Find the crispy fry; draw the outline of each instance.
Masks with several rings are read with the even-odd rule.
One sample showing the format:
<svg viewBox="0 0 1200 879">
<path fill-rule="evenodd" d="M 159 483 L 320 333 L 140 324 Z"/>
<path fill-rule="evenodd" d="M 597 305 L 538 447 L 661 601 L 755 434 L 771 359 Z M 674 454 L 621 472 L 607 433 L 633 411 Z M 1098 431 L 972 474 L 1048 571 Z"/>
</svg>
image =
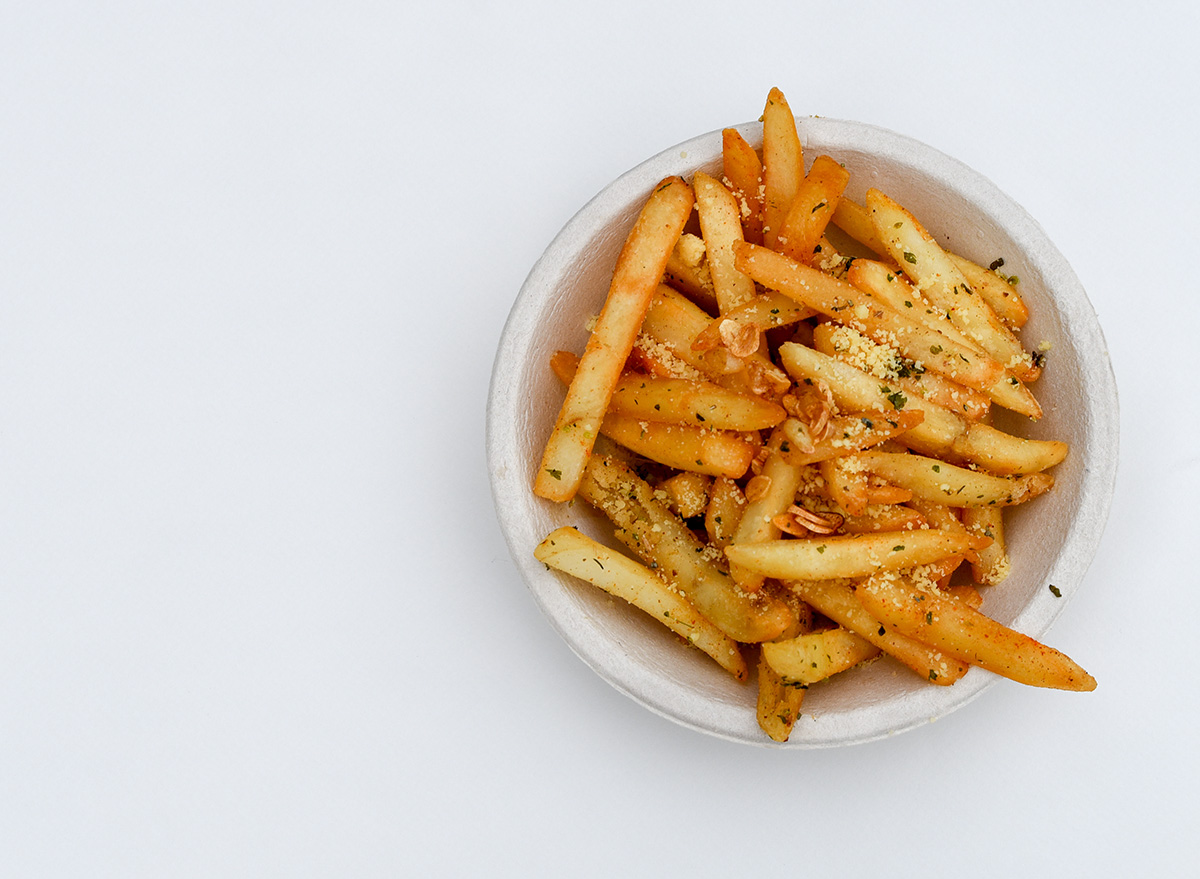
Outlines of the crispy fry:
<svg viewBox="0 0 1200 879">
<path fill-rule="evenodd" d="M 725 314 L 755 297 L 754 283 L 734 267 L 733 244 L 744 240 L 739 207 L 735 196 L 721 182 L 698 170 L 693 181 L 700 224 L 719 312 Z"/>
<path fill-rule="evenodd" d="M 763 295 L 758 296 L 711 322 L 696 338 L 692 345 L 694 349 L 702 351 L 711 349 L 722 343 L 731 332 L 742 336 L 750 330 L 756 331 L 754 337 L 757 344 L 762 333 L 768 330 L 797 323 L 816 314 L 814 310 L 783 294 L 769 291 Z"/>
<path fill-rule="evenodd" d="M 763 185 L 763 167 L 758 155 L 736 129 L 724 129 L 723 134 L 723 175 L 738 200 L 745 240 L 761 244 L 763 232 L 763 210 L 761 193 Z"/>
<path fill-rule="evenodd" d="M 658 487 L 667 493 L 669 508 L 683 519 L 690 519 L 704 514 L 709 504 L 713 479 L 707 476 L 693 472 L 683 471 L 661 482 Z"/>
<path fill-rule="evenodd" d="M 760 493 L 752 497 L 748 486 L 747 491 L 748 502 L 733 540 L 735 544 L 748 544 L 774 540 L 780 537 L 780 529 L 773 521 L 775 517 L 785 512 L 793 502 L 800 484 L 800 466 L 790 464 L 778 448 L 778 441 L 768 445 L 768 454 L 756 479 L 765 486 Z M 730 564 L 730 575 L 739 587 L 748 591 L 756 591 L 761 588 L 764 577 L 734 564 Z"/>
<path fill-rule="evenodd" d="M 959 601 L 938 594 L 936 590 L 923 590 L 903 576 L 891 573 L 870 577 L 855 593 L 865 609 L 884 623 L 967 662 L 1018 682 L 1034 686 L 1089 692 L 1096 687 L 1095 679 L 1065 655 L 995 621 Z"/>
<path fill-rule="evenodd" d="M 1055 481 L 1049 473 L 1041 472 L 1018 477 L 992 475 L 947 463 L 942 460 L 919 455 L 887 453 L 867 450 L 858 456 L 862 467 L 892 483 L 908 489 L 917 497 L 933 502 L 955 507 L 1006 506 L 1025 502 L 1049 490 Z"/>
<path fill-rule="evenodd" d="M 1015 330 L 1021 328 L 1028 320 L 1029 310 L 1016 288 L 1015 281 L 1010 282 L 1001 277 L 997 272 L 984 268 L 965 258 L 952 253 L 947 253 L 951 260 L 978 295 L 982 297 L 1008 327 Z"/>
<path fill-rule="evenodd" d="M 572 527 L 562 527 L 551 533 L 534 551 L 535 556 L 548 566 L 588 582 L 640 609 L 707 654 L 739 680 L 746 680 L 748 670 L 737 644 L 704 617 L 680 594 L 672 589 L 651 570 L 624 555 L 598 543 Z"/>
<path fill-rule="evenodd" d="M 805 690 L 802 686 L 794 685 L 784 681 L 767 660 L 765 654 L 760 654 L 758 665 L 758 691 L 756 707 L 759 726 L 773 740 L 779 742 L 787 741 L 799 716 Z"/>
<path fill-rule="evenodd" d="M 782 92 L 776 88 L 771 88 L 763 115 L 763 188 L 764 192 L 763 211 L 763 243 L 768 246 L 774 246 L 783 226 L 791 205 L 804 174 L 804 160 L 793 114 Z"/>
<path fill-rule="evenodd" d="M 1011 568 L 1004 533 L 1002 508 L 989 506 L 968 508 L 963 510 L 963 524 L 970 532 L 991 538 L 993 544 L 979 551 L 979 559 L 971 565 L 973 580 L 977 583 L 990 586 L 999 584 L 1007 578 Z"/>
<path fill-rule="evenodd" d="M 711 497 L 706 513 L 705 524 L 711 546 L 721 549 L 732 543 L 747 503 L 745 496 L 736 482 L 728 478 L 719 477 L 714 480 Z"/>
<path fill-rule="evenodd" d="M 849 172 L 829 156 L 821 155 L 815 159 L 807 175 L 798 186 L 777 241 L 779 250 L 796 260 L 810 265 L 814 264 L 814 250 L 821 240 L 835 208 L 849 180 Z"/>
<path fill-rule="evenodd" d="M 967 664 L 928 645 L 920 642 L 883 623 L 863 608 L 850 584 L 837 581 L 821 580 L 817 581 L 791 581 L 786 584 L 806 602 L 823 615 L 873 644 L 916 673 L 920 678 L 941 686 L 949 686 L 963 676 L 969 668 Z"/>
<path fill-rule="evenodd" d="M 919 530 L 769 541 L 765 543 L 733 544 L 724 550 L 729 561 L 768 577 L 784 580 L 806 580 L 863 577 L 880 570 L 894 570 L 928 563 L 968 552 L 986 545 L 990 541 L 973 535 L 935 530 Z"/>
<path fill-rule="evenodd" d="M 667 178 L 655 189 L 638 218 L 620 254 L 604 308 L 599 316 L 543 454 L 534 485 L 535 494 L 550 500 L 564 502 L 576 493 L 615 385 L 631 351 L 652 296 L 661 279 L 667 259 L 691 211 L 695 199 L 689 186 L 678 178 Z"/>
<path fill-rule="evenodd" d="M 781 424 L 783 444 L 780 449 L 786 460 L 796 465 L 809 464 L 846 455 L 878 444 L 913 428 L 923 421 L 924 413 L 918 409 L 891 410 L 871 410 L 830 418 L 820 439 L 813 438 L 808 425 L 800 419 L 790 418 Z"/>
<path fill-rule="evenodd" d="M 792 639 L 763 643 L 762 656 L 776 673 L 786 682 L 807 685 L 814 684 L 881 654 L 880 648 L 858 635 L 842 627 L 804 634 Z"/>
</svg>

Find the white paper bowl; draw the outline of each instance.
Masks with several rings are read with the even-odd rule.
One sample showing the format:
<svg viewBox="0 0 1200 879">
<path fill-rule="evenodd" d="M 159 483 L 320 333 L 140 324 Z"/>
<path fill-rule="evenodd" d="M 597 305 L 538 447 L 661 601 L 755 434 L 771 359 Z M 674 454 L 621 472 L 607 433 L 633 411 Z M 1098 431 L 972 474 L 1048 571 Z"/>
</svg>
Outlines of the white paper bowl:
<svg viewBox="0 0 1200 879">
<path fill-rule="evenodd" d="M 559 506 L 532 495 L 533 474 L 564 393 L 548 367 L 549 356 L 557 349 L 583 351 L 587 321 L 603 304 L 618 251 L 653 185 L 672 173 L 688 179 L 698 169 L 719 173 L 722 135 L 716 130 L 664 151 L 609 184 L 568 222 L 531 271 L 512 308 L 496 357 L 488 406 L 487 454 L 498 517 L 517 567 L 545 614 L 574 651 L 616 689 L 680 724 L 730 740 L 771 747 L 826 747 L 866 742 L 929 722 L 967 703 L 998 679 L 976 668 L 952 687 L 931 686 L 887 658 L 810 688 L 789 743 L 776 746 L 757 728 L 754 683 L 742 684 L 651 619 L 590 586 L 547 569 L 533 557 L 533 549 L 552 529 L 568 523 L 611 545 L 612 527 L 582 501 Z M 1006 522 L 1013 571 L 1003 586 L 988 591 L 983 610 L 1005 624 L 1036 637 L 1045 632 L 1080 585 L 1100 539 L 1110 505 L 1117 464 L 1118 420 L 1116 388 L 1100 326 L 1076 275 L 1036 222 L 983 176 L 934 149 L 890 131 L 854 122 L 809 117 L 797 121 L 807 160 L 827 152 L 852 172 L 847 196 L 861 201 L 867 187 L 879 187 L 910 209 L 950 249 L 984 265 L 1003 256 L 1007 273 L 1015 274 L 1033 315 L 1021 334 L 1027 348 L 1050 342 L 1048 367 L 1034 388 L 1046 414 L 1037 424 L 1018 418 L 997 424 L 1033 437 L 1066 440 L 1072 452 L 1054 471 L 1056 488 L 1031 504 L 1011 509 Z M 750 122 L 739 129 L 753 145 L 761 144 L 761 125 Z"/>
</svg>

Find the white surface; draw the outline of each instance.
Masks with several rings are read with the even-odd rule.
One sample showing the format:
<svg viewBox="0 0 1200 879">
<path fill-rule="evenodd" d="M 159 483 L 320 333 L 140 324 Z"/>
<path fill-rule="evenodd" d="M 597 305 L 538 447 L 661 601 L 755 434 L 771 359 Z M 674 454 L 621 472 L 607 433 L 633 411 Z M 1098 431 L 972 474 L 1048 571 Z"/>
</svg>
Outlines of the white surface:
<svg viewBox="0 0 1200 879">
<path fill-rule="evenodd" d="M 1121 14 L 1082 4 L 757 4 L 745 25 L 724 5 L 701 2 L 661 9 L 620 1 L 577 13 L 560 4 L 208 3 L 10 4 L 0 17 L 0 874 L 7 876 L 650 875 L 778 872 L 898 875 L 1187 875 L 1197 860 L 1194 633 L 1200 613 L 1192 500 L 1200 489 L 1196 375 L 1197 107 L 1199 20 L 1191 4 L 1145 4 Z M 517 288 L 553 234 L 602 185 L 650 154 L 695 134 L 754 116 L 771 84 L 782 87 L 798 112 L 868 120 L 934 145 L 986 174 L 1037 218 L 1080 276 L 1104 326 L 1122 396 L 1122 461 L 1112 519 L 1095 565 L 1049 638 L 1099 678 L 1095 694 L 1073 695 L 1001 684 L 952 717 L 888 741 L 836 751 L 779 753 L 733 745 L 672 725 L 619 694 L 578 661 L 542 616 L 513 568 L 493 517 L 483 458 L 483 410 L 494 347 Z"/>
</svg>

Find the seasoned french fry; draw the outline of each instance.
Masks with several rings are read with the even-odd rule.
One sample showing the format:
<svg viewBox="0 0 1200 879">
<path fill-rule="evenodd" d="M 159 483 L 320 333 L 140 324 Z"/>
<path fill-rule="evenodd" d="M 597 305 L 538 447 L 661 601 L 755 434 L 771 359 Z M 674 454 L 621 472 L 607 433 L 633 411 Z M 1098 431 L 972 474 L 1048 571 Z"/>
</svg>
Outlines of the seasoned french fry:
<svg viewBox="0 0 1200 879">
<path fill-rule="evenodd" d="M 739 207 L 735 196 L 721 182 L 699 170 L 693 180 L 700 226 L 705 244 L 708 264 L 716 297 L 719 313 L 725 314 L 755 297 L 754 283 L 734 267 L 733 244 L 744 240 Z"/>
<path fill-rule="evenodd" d="M 744 494 L 736 482 L 728 478 L 719 477 L 714 480 L 711 497 L 706 513 L 705 524 L 710 544 L 716 548 L 721 549 L 733 542 L 747 503 Z"/>
<path fill-rule="evenodd" d="M 562 527 L 553 532 L 535 548 L 534 555 L 546 565 L 592 584 L 640 609 L 707 654 L 739 680 L 745 680 L 749 672 L 737 644 L 704 617 L 680 594 L 672 589 L 652 571 L 639 563 L 593 540 L 572 527 Z"/>
<path fill-rule="evenodd" d="M 674 287 L 703 309 L 715 311 L 717 299 L 703 240 L 698 236 L 686 232 L 681 235 L 666 264 L 664 271 L 664 282 Z"/>
<path fill-rule="evenodd" d="M 947 452 L 962 460 L 974 463 L 997 475 L 1016 475 L 1044 471 L 1064 460 L 1069 450 L 1068 445 L 1060 441 L 1048 440 L 1036 440 L 1012 436 L 984 423 L 973 423 L 960 436 L 955 438 Z"/>
<path fill-rule="evenodd" d="M 857 589 L 856 595 L 866 610 L 885 624 L 967 662 L 1018 682 L 1034 686 L 1089 692 L 1096 687 L 1095 679 L 1065 655 L 995 621 L 959 601 L 919 587 L 903 576 L 890 573 L 871 577 Z"/>
<path fill-rule="evenodd" d="M 760 654 L 758 665 L 758 691 L 756 707 L 759 726 L 773 740 L 779 742 L 787 741 L 799 716 L 805 690 L 802 686 L 794 685 L 784 681 L 766 659 L 765 655 Z"/>
<path fill-rule="evenodd" d="M 724 129 L 723 134 L 723 174 L 738 200 L 745 240 L 755 243 L 762 243 L 763 211 L 761 192 L 763 185 L 763 170 L 761 160 L 756 152 L 736 129 Z"/>
<path fill-rule="evenodd" d="M 894 570 L 928 563 L 963 554 L 986 545 L 990 541 L 973 535 L 935 530 L 897 531 L 801 539 L 775 540 L 763 543 L 733 544 L 724 550 L 730 562 L 765 576 L 785 580 L 808 580 L 863 577 L 880 570 Z"/>
<path fill-rule="evenodd" d="M 832 222 L 852 239 L 881 257 L 887 257 L 887 249 L 877 234 L 869 212 L 861 205 L 843 196 L 836 205 Z"/>
<path fill-rule="evenodd" d="M 696 606 L 697 610 L 729 636 L 740 642 L 755 643 L 778 637 L 792 622 L 793 614 L 784 603 L 763 591 L 751 596 L 736 588 L 731 579 L 708 559 L 704 546 L 680 520 L 655 498 L 653 489 L 624 464 L 612 458 L 596 455 L 588 464 L 580 488 L 581 496 L 608 516 L 617 527 L 617 537 L 654 569 L 660 571 Z"/>
<path fill-rule="evenodd" d="M 667 259 L 693 207 L 694 199 L 691 188 L 679 178 L 667 178 L 653 191 L 620 253 L 605 305 L 597 321 L 543 453 L 533 488 L 537 496 L 564 503 L 576 493 L 615 385 L 631 351 L 654 292 L 662 277 Z"/>
<path fill-rule="evenodd" d="M 668 504 L 672 512 L 684 519 L 690 519 L 705 514 L 709 504 L 713 479 L 697 473 L 684 471 L 662 481 L 658 488 L 668 494 Z"/>
<path fill-rule="evenodd" d="M 796 465 L 811 464 L 842 456 L 874 446 L 911 429 L 922 423 L 925 414 L 919 409 L 890 410 L 871 410 L 830 418 L 820 438 L 814 438 L 809 426 L 799 419 L 790 418 L 781 423 L 782 439 L 780 450 L 787 461 Z"/>
<path fill-rule="evenodd" d="M 798 186 L 777 241 L 779 250 L 794 259 L 809 265 L 814 264 L 814 250 L 821 241 L 826 227 L 849 180 L 849 172 L 829 156 L 821 155 L 815 159 L 808 173 Z"/>
<path fill-rule="evenodd" d="M 1011 283 L 1002 278 L 998 274 L 956 254 L 947 253 L 951 260 L 961 273 L 975 292 L 982 297 L 1008 327 L 1018 329 L 1027 322 L 1029 315 L 1028 308 L 1016 289 L 1015 282 Z"/>
<path fill-rule="evenodd" d="M 789 581 L 787 586 L 821 614 L 873 644 L 915 672 L 920 678 L 941 686 L 948 686 L 961 678 L 970 667 L 960 660 L 918 641 L 883 623 L 867 611 L 856 597 L 852 586 L 844 582 L 825 580 L 811 581 Z"/>
<path fill-rule="evenodd" d="M 825 459 L 818 462 L 819 471 L 833 500 L 850 515 L 863 515 L 870 503 L 868 473 L 858 464 L 856 455 Z"/>
<path fill-rule="evenodd" d="M 1038 371 L 1018 340 L 983 299 L 976 295 L 960 271 L 933 238 L 910 213 L 879 190 L 869 189 L 866 195 L 866 207 L 870 211 L 876 232 L 892 258 L 936 306 L 949 313 L 950 320 L 1022 381 L 1034 381 Z"/>
<path fill-rule="evenodd" d="M 609 404 L 609 413 L 651 422 L 664 422 L 720 430 L 751 431 L 774 427 L 785 419 L 786 413 L 781 405 L 749 393 L 734 391 L 713 383 L 626 373 L 617 382 Z M 550 364 L 561 381 L 569 382 L 578 361 L 568 352 L 556 352 Z"/>
<path fill-rule="evenodd" d="M 601 433 L 618 443 L 644 457 L 670 467 L 706 475 L 739 478 L 747 471 L 757 450 L 738 433 L 713 430 L 684 425 L 645 421 L 617 414 L 608 414 L 601 425 Z"/>
<path fill-rule="evenodd" d="M 1007 506 L 1025 502 L 1047 491 L 1053 486 L 1054 480 L 1050 473 L 1040 472 L 1018 477 L 992 475 L 947 463 L 939 459 L 913 454 L 899 454 L 867 450 L 857 456 L 863 468 L 894 484 L 910 490 L 915 496 L 931 502 L 956 507 Z"/>
<path fill-rule="evenodd" d="M 761 333 L 774 328 L 795 324 L 816 314 L 814 310 L 783 294 L 767 291 L 764 295 L 758 296 L 713 321 L 693 340 L 692 347 L 699 351 L 709 350 L 723 343 L 736 356 L 747 356 L 730 341 L 740 341 L 742 350 L 756 351 L 761 340 Z"/>
<path fill-rule="evenodd" d="M 786 682 L 807 685 L 819 682 L 879 655 L 880 648 L 858 635 L 842 627 L 804 634 L 792 639 L 763 643 L 762 656 L 774 671 Z"/>
<path fill-rule="evenodd" d="M 998 585 L 1006 579 L 1011 569 L 1010 559 L 1007 552 L 1001 508 L 990 506 L 967 508 L 963 510 L 963 524 L 970 532 L 988 537 L 993 541 L 991 545 L 979 551 L 979 559 L 971 565 L 974 582 L 985 585 Z"/>
<path fill-rule="evenodd" d="M 747 504 L 733 540 L 735 544 L 757 543 L 774 540 L 780 537 L 780 530 L 773 521 L 775 517 L 785 512 L 794 501 L 801 479 L 800 467 L 789 463 L 779 450 L 777 441 L 771 443 L 760 473 L 750 480 L 746 489 Z M 749 592 L 761 589 L 764 577 L 734 564 L 730 564 L 730 575 L 739 587 Z"/>
<path fill-rule="evenodd" d="M 764 192 L 763 211 L 763 243 L 769 247 L 775 245 L 797 190 L 804 175 L 804 162 L 801 144 L 796 129 L 794 116 L 783 93 L 778 88 L 771 88 L 763 114 L 763 188 Z"/>
</svg>

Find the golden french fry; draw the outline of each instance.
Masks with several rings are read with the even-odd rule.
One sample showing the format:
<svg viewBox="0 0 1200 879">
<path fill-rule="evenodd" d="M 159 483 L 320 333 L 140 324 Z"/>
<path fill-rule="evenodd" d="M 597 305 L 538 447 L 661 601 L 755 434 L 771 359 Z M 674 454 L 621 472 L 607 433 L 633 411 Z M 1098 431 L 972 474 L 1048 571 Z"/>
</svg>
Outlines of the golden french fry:
<svg viewBox="0 0 1200 879">
<path fill-rule="evenodd" d="M 704 617 L 680 594 L 672 589 L 651 570 L 622 554 L 609 549 L 571 527 L 562 527 L 551 533 L 535 548 L 534 555 L 546 565 L 592 584 L 640 609 L 704 652 L 740 680 L 746 680 L 748 670 L 737 644 Z"/>
<path fill-rule="evenodd" d="M 659 483 L 659 489 L 667 493 L 670 510 L 683 519 L 690 519 L 705 514 L 709 504 L 713 481 L 713 478 L 692 472 L 683 471 Z"/>
<path fill-rule="evenodd" d="M 693 341 L 692 348 L 701 351 L 708 350 L 724 343 L 736 356 L 745 356 L 728 343 L 732 339 L 754 340 L 754 351 L 760 342 L 762 332 L 778 327 L 792 325 L 815 315 L 814 310 L 783 294 L 768 291 L 712 321 Z"/>
<path fill-rule="evenodd" d="M 1089 692 L 1096 687 L 1095 679 L 1064 654 L 993 620 L 959 601 L 919 587 L 903 576 L 890 573 L 872 577 L 858 587 L 856 595 L 866 610 L 885 624 L 967 662 L 1018 682 L 1034 686 Z"/>
<path fill-rule="evenodd" d="M 861 205 L 843 196 L 836 205 L 832 223 L 844 232 L 852 239 L 881 257 L 887 257 L 887 250 L 882 241 L 876 233 L 869 211 Z"/>
<path fill-rule="evenodd" d="M 985 585 L 997 585 L 1007 578 L 1011 568 L 1004 533 L 1002 508 L 991 506 L 979 507 L 963 509 L 963 524 L 970 532 L 988 537 L 993 541 L 991 545 L 979 551 L 979 559 L 971 565 L 974 582 Z"/>
<path fill-rule="evenodd" d="M 716 310 L 716 296 L 703 240 L 698 236 L 685 231 L 680 237 L 666 263 L 663 280 L 684 294 L 703 309 Z"/>
<path fill-rule="evenodd" d="M 644 421 L 631 417 L 609 413 L 601 423 L 601 433 L 623 446 L 648 459 L 673 468 L 711 476 L 738 478 L 745 474 L 757 450 L 738 433 L 668 423 Z"/>
<path fill-rule="evenodd" d="M 664 179 L 654 190 L 638 218 L 620 254 L 607 297 L 548 440 L 534 484 L 534 493 L 549 500 L 565 502 L 576 493 L 615 385 L 631 351 L 651 299 L 662 277 L 667 258 L 679 237 L 695 202 L 691 188 L 678 177 Z"/>
<path fill-rule="evenodd" d="M 731 390 L 714 383 L 626 373 L 618 380 L 610 400 L 609 413 L 651 422 L 663 422 L 719 430 L 752 431 L 774 427 L 785 419 L 786 413 L 781 405 L 753 394 Z M 577 362 L 572 354 L 559 351 L 552 357 L 551 366 L 561 381 L 569 382 Z"/>
<path fill-rule="evenodd" d="M 779 450 L 779 444 L 776 440 L 769 445 L 770 450 L 762 465 L 761 472 L 750 480 L 746 489 L 747 503 L 733 540 L 734 544 L 747 544 L 775 540 L 782 534 L 774 521 L 775 517 L 785 512 L 794 501 L 801 479 L 800 466 L 791 464 Z M 749 592 L 761 589 L 764 577 L 734 564 L 730 564 L 730 575 L 739 587 Z M 779 432 L 778 428 L 775 433 L 777 439 Z"/>
<path fill-rule="evenodd" d="M 763 114 L 763 218 L 763 243 L 773 247 L 780 233 L 797 190 L 804 176 L 804 163 L 801 144 L 796 129 L 794 116 L 782 92 L 777 88 L 771 88 Z"/>
<path fill-rule="evenodd" d="M 744 240 L 739 207 L 735 196 L 720 181 L 698 170 L 693 179 L 698 215 L 719 312 L 725 314 L 755 297 L 754 283 L 734 267 L 733 243 Z"/>
<path fill-rule="evenodd" d="M 984 423 L 975 423 L 968 426 L 962 435 L 956 437 L 947 452 L 960 459 L 977 464 L 992 473 L 1000 475 L 1014 475 L 1040 472 L 1056 465 L 1064 460 L 1070 448 L 1065 442 L 1050 440 L 1036 440 L 1012 436 Z"/>
<path fill-rule="evenodd" d="M 828 536 L 800 539 L 781 539 L 762 543 L 734 544 L 726 547 L 725 554 L 730 562 L 765 576 L 785 580 L 810 580 L 863 577 L 880 570 L 894 570 L 928 563 L 969 552 L 987 544 L 987 539 L 968 534 L 933 530 L 917 530 Z"/>
<path fill-rule="evenodd" d="M 997 476 L 950 464 L 943 460 L 920 455 L 867 450 L 856 456 L 863 468 L 891 483 L 912 491 L 915 496 L 931 502 L 956 507 L 1007 506 L 1023 503 L 1046 492 L 1053 486 L 1054 480 L 1050 473 L 1040 472 L 1019 476 Z"/>
<path fill-rule="evenodd" d="M 758 666 L 758 692 L 756 706 L 759 727 L 774 741 L 783 742 L 787 741 L 799 716 L 805 690 L 804 687 L 785 682 L 766 660 L 765 655 L 760 655 Z"/>
<path fill-rule="evenodd" d="M 808 685 L 819 682 L 879 655 L 880 648 L 858 635 L 842 627 L 818 632 L 804 634 L 792 639 L 763 643 L 762 656 L 776 673 L 786 682 Z"/>
<path fill-rule="evenodd" d="M 1029 315 L 1028 308 L 1016 289 L 1015 284 L 1007 281 L 998 274 L 958 255 L 948 252 L 948 256 L 977 294 L 981 296 L 1006 325 L 1013 329 L 1019 329 L 1027 322 Z"/>
<path fill-rule="evenodd" d="M 819 471 L 834 502 L 849 514 L 857 516 L 864 514 L 869 504 L 869 484 L 867 472 L 858 464 L 855 455 L 820 460 L 818 464 Z"/>
<path fill-rule="evenodd" d="M 830 418 L 820 437 L 814 438 L 808 425 L 799 419 L 789 418 L 780 425 L 782 430 L 780 450 L 786 460 L 795 465 L 811 464 L 846 455 L 878 444 L 907 431 L 922 423 L 925 414 L 919 409 L 871 410 Z"/>
<path fill-rule="evenodd" d="M 792 581 L 785 584 L 821 614 L 873 644 L 916 673 L 920 678 L 941 686 L 949 686 L 965 674 L 970 666 L 960 660 L 918 641 L 883 623 L 864 609 L 855 595 L 854 588 L 847 582 L 821 580 L 817 581 Z"/>
<path fill-rule="evenodd" d="M 796 260 L 810 265 L 814 264 L 814 250 L 821 241 L 826 227 L 849 180 L 849 172 L 829 156 L 821 155 L 815 159 L 807 175 L 798 186 L 777 241 L 777 249 Z"/>
<path fill-rule="evenodd" d="M 723 134 L 723 172 L 725 180 L 729 183 L 738 200 L 745 240 L 762 243 L 763 225 L 762 208 L 763 167 L 758 155 L 736 129 L 724 129 Z"/>
<path fill-rule="evenodd" d="M 1022 381 L 1036 380 L 1038 370 L 1017 339 L 985 301 L 973 291 L 961 272 L 934 239 L 906 209 L 877 189 L 869 189 L 866 195 L 866 207 L 870 211 L 876 232 L 892 258 L 934 305 L 947 312 L 951 321 Z"/>
<path fill-rule="evenodd" d="M 735 587 L 730 577 L 713 564 L 705 547 L 678 517 L 654 497 L 654 490 L 627 466 L 611 457 L 596 455 L 588 464 L 580 488 L 581 496 L 611 519 L 617 527 L 617 537 L 654 569 L 659 571 L 695 605 L 697 610 L 733 639 L 747 643 L 755 643 L 777 637 L 791 625 L 794 616 L 787 605 L 763 591 L 750 595 Z"/>
<path fill-rule="evenodd" d="M 711 546 L 721 549 L 732 543 L 747 503 L 742 490 L 733 479 L 719 477 L 714 480 L 711 497 L 706 513 L 705 526 Z"/>
</svg>

